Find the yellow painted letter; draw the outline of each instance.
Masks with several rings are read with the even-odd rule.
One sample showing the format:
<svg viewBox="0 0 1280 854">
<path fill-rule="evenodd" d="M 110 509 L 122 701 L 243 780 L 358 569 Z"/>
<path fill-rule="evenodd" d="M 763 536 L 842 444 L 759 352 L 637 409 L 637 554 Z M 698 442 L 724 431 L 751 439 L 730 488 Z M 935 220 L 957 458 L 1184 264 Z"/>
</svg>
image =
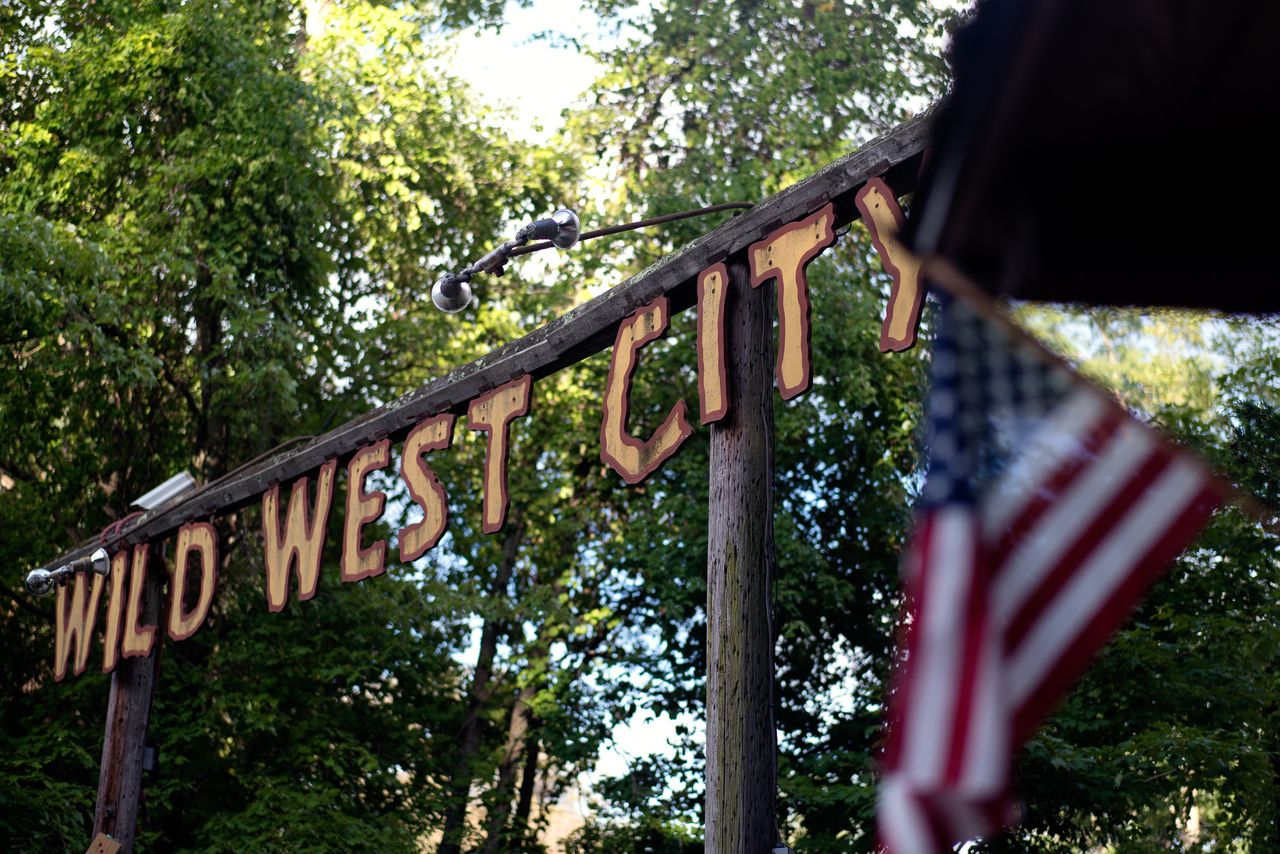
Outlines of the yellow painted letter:
<svg viewBox="0 0 1280 854">
<path fill-rule="evenodd" d="M 526 415 L 530 407 L 532 376 L 526 374 L 471 401 L 468 412 L 468 425 L 470 429 L 484 431 L 489 433 L 485 461 L 482 527 L 483 533 L 495 533 L 503 527 L 509 502 L 507 472 L 509 449 L 509 425 L 514 418 Z"/>
<path fill-rule="evenodd" d="M 620 324 L 614 344 L 606 386 L 600 435 L 602 460 L 619 473 L 627 484 L 639 483 L 654 472 L 675 453 L 693 431 L 687 417 L 688 407 L 684 400 L 679 400 L 650 439 L 643 442 L 629 435 L 627 429 L 631 381 L 638 362 L 638 349 L 661 336 L 669 326 L 668 299 L 664 296 L 639 309 Z"/>
<path fill-rule="evenodd" d="M 218 557 L 216 531 L 210 523 L 193 523 L 181 527 L 177 535 L 176 558 L 169 597 L 168 634 L 173 641 L 186 640 L 196 633 L 207 616 L 216 590 Z M 200 586 L 197 602 L 190 612 L 184 611 L 191 552 L 198 552 L 200 556 Z"/>
<path fill-rule="evenodd" d="M 58 586 L 56 604 L 55 664 L 54 672 L 55 681 L 62 681 L 67 675 L 68 657 L 74 652 L 73 674 L 78 676 L 86 669 L 104 578 L 96 573 L 77 573 L 71 583 Z M 73 592 L 68 593 L 68 587 L 73 587 Z M 88 588 L 88 600 L 86 603 L 86 588 Z"/>
<path fill-rule="evenodd" d="M 698 382 L 700 407 L 700 423 L 706 425 L 723 418 L 728 413 L 725 328 L 725 315 L 729 285 L 729 278 L 725 264 L 716 264 L 700 273 L 697 282 L 698 316 L 697 323 Z"/>
<path fill-rule="evenodd" d="M 807 390 L 811 383 L 811 368 L 809 302 L 805 269 L 808 263 L 834 242 L 834 208 L 830 203 L 817 213 L 805 219 L 783 227 L 751 246 L 749 253 L 753 288 L 772 278 L 777 278 L 776 298 L 780 338 L 775 371 L 777 386 L 783 400 L 792 399 Z"/>
<path fill-rule="evenodd" d="M 128 549 L 122 549 L 113 556 L 110 576 L 111 586 L 109 597 L 106 621 L 102 672 L 111 673 L 119 661 L 121 626 L 125 608 L 125 582 L 128 574 L 129 554 Z"/>
<path fill-rule="evenodd" d="M 406 438 L 401 459 L 401 474 L 411 497 L 423 510 L 423 519 L 399 529 L 398 536 L 401 561 L 408 562 L 414 560 L 436 545 L 447 529 L 448 519 L 447 497 L 443 488 L 425 461 L 425 453 L 446 449 L 452 444 L 455 417 L 447 413 L 426 419 L 418 424 Z"/>
<path fill-rule="evenodd" d="M 269 612 L 280 612 L 287 604 L 290 569 L 296 562 L 298 579 L 298 600 L 306 601 L 315 595 L 318 584 L 323 545 L 330 508 L 337 460 L 329 460 L 318 471 L 314 512 L 309 520 L 307 512 L 309 477 L 300 478 L 293 484 L 283 529 L 279 519 L 279 483 L 263 494 L 262 516 L 266 575 L 266 590 Z"/>
<path fill-rule="evenodd" d="M 855 202 L 886 271 L 893 279 L 880 338 L 880 348 L 883 352 L 908 350 L 915 344 L 923 294 L 920 278 L 921 262 L 899 241 L 898 236 L 906 221 L 895 194 L 881 178 L 873 178 L 855 195 Z"/>
<path fill-rule="evenodd" d="M 142 657 L 149 657 L 153 649 L 157 630 L 156 624 L 141 625 L 142 598 L 147 582 L 148 565 L 151 548 L 149 544 L 145 543 L 134 546 L 129 585 L 129 590 L 121 644 L 121 654 L 123 658 Z"/>
<path fill-rule="evenodd" d="M 385 571 L 386 540 L 379 540 L 366 549 L 360 549 L 362 527 L 382 516 L 387 496 L 379 490 L 368 493 L 364 492 L 364 480 L 370 472 L 387 466 L 390 461 L 390 439 L 383 440 L 360 449 L 353 456 L 348 464 L 347 497 L 340 575 L 343 582 L 353 582 L 381 574 Z"/>
</svg>

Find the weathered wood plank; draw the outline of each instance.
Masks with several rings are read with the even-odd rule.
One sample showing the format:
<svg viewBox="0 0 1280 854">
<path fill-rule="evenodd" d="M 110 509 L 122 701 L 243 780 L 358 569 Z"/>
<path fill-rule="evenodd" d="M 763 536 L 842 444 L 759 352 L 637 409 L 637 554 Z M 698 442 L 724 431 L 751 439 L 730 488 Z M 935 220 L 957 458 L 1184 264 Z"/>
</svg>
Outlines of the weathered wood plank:
<svg viewBox="0 0 1280 854">
<path fill-rule="evenodd" d="M 695 278 L 703 269 L 744 249 L 778 227 L 809 214 L 828 202 L 835 202 L 837 228 L 858 217 L 852 195 L 870 178 L 892 172 L 890 183 L 898 193 L 912 190 L 917 163 L 928 142 L 928 114 L 911 120 L 690 243 L 615 288 L 579 306 L 533 332 L 298 447 L 288 449 L 208 485 L 169 506 L 146 513 L 106 545 L 107 549 L 162 538 L 186 523 L 247 504 L 272 485 L 299 477 L 330 459 L 345 457 L 363 446 L 387 437 L 399 438 L 424 417 L 448 411 L 461 414 L 468 400 L 528 372 L 539 379 L 603 350 L 611 345 L 617 325 L 635 308 L 665 294 L 670 297 L 673 313 L 692 305 Z M 95 541 L 78 546 L 47 565 L 53 567 L 89 553 L 99 544 Z"/>
</svg>

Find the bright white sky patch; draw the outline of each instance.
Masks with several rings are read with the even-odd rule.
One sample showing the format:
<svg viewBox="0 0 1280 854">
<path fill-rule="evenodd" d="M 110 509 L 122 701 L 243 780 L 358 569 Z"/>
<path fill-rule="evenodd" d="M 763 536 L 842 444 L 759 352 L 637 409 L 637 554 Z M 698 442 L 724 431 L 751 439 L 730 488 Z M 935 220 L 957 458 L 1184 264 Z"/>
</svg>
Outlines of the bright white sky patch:
<svg viewBox="0 0 1280 854">
<path fill-rule="evenodd" d="M 500 32 L 470 28 L 451 40 L 455 52 L 449 68 L 473 87 L 479 100 L 509 111 L 505 124 L 512 133 L 531 141 L 545 141 L 563 124 L 561 115 L 601 72 L 600 66 L 590 57 L 569 46 L 557 46 L 557 39 L 537 37 L 544 33 L 580 39 L 594 31 L 595 18 L 584 12 L 578 0 L 538 0 L 525 9 L 509 2 L 505 14 L 507 23 Z"/>
</svg>

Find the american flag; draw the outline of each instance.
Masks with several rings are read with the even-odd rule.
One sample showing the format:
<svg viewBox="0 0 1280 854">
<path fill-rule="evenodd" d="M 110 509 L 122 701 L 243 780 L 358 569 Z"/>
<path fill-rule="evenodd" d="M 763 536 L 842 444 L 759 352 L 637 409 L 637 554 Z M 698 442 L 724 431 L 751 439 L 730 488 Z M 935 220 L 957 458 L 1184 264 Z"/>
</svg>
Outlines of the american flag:
<svg viewBox="0 0 1280 854">
<path fill-rule="evenodd" d="M 1112 399 L 1049 356 L 1014 326 L 977 310 L 958 298 L 944 297 L 940 309 L 927 408 L 930 458 L 913 540 L 902 561 L 906 599 L 901 656 L 891 697 L 878 807 L 879 838 L 890 854 L 925 854 L 998 831 L 1016 818 L 1010 778 L 1013 754 L 1057 703 L 1160 572 L 1195 536 L 1225 495 L 1222 484 L 1202 463 L 1140 423 Z"/>
</svg>

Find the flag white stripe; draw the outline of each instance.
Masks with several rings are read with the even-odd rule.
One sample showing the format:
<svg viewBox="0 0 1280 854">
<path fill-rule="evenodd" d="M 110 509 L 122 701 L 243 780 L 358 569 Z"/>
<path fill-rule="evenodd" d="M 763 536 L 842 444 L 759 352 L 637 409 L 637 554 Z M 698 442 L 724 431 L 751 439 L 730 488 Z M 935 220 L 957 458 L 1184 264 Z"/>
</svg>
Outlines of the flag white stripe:
<svg viewBox="0 0 1280 854">
<path fill-rule="evenodd" d="M 1177 458 L 1150 487 L 1123 520 L 1095 550 L 1036 622 L 1035 626 L 1015 651 L 1011 651 L 1008 668 L 1009 678 L 1008 686 L 1014 709 L 1021 706 L 1059 660 L 1062 654 L 1114 593 L 1149 549 L 1168 534 L 1170 525 L 1183 513 L 1205 485 L 1202 469 L 1185 458 Z"/>
<path fill-rule="evenodd" d="M 972 517 L 967 508 L 945 507 L 934 511 L 928 554 L 923 557 L 923 571 L 928 573 L 923 605 L 914 632 L 915 643 L 909 665 L 913 680 L 910 693 L 911 703 L 905 722 L 907 736 L 903 744 L 902 768 L 914 787 L 931 788 L 943 783 L 952 729 L 939 723 L 951 720 L 954 713 L 964 646 L 955 640 L 963 634 L 964 609 L 961 605 L 972 582 L 974 552 Z"/>
<path fill-rule="evenodd" d="M 1126 485 L 1156 447 L 1156 443 L 1146 430 L 1135 423 L 1124 424 L 1094 462 L 1074 479 L 1065 491 L 1026 534 L 1005 561 L 1013 570 L 997 571 L 998 575 L 992 596 L 998 624 L 1004 627 L 1041 584 L 1045 577 L 1095 520 L 1097 516 Z"/>
<path fill-rule="evenodd" d="M 977 684 L 972 695 L 973 708 L 966 737 L 963 769 L 960 784 L 966 792 L 980 798 L 995 797 L 1007 790 L 1008 740 L 1007 709 L 1005 705 L 1002 672 L 1003 665 L 999 635 L 993 622 L 988 620 L 986 635 L 983 639 Z"/>
<path fill-rule="evenodd" d="M 988 542 L 1004 531 L 1063 463 L 1081 453 L 1083 441 L 1106 416 L 1109 408 L 1100 396 L 1088 390 L 1080 390 L 1055 408 L 1031 437 L 1010 466 L 991 487 L 982 507 L 983 535 Z"/>
<path fill-rule="evenodd" d="M 893 854 L 927 854 L 935 850 L 928 821 L 908 786 L 898 775 L 890 775 L 882 784 L 878 800 L 879 828 L 882 840 Z"/>
</svg>

